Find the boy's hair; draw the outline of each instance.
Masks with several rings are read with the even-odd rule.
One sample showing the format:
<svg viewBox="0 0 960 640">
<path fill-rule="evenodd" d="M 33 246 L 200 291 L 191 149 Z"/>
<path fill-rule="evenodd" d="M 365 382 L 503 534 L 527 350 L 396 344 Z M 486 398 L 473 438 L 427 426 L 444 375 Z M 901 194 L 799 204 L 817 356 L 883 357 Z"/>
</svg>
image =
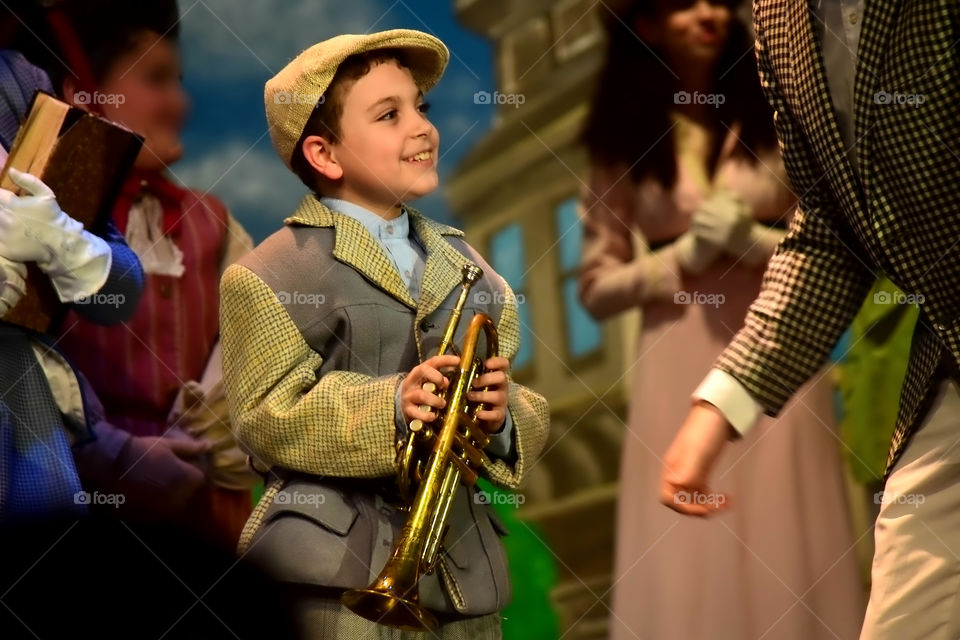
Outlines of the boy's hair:
<svg viewBox="0 0 960 640">
<path fill-rule="evenodd" d="M 402 68 L 409 68 L 405 50 L 395 48 L 384 48 L 349 56 L 338 66 L 335 74 L 321 100 L 314 109 L 298 141 L 291 159 L 291 168 L 304 184 L 314 192 L 320 193 L 321 177 L 305 158 L 302 147 L 305 139 L 310 136 L 321 136 L 334 143 L 339 143 L 342 135 L 341 124 L 344 98 L 349 88 L 377 65 L 392 61 Z"/>
</svg>

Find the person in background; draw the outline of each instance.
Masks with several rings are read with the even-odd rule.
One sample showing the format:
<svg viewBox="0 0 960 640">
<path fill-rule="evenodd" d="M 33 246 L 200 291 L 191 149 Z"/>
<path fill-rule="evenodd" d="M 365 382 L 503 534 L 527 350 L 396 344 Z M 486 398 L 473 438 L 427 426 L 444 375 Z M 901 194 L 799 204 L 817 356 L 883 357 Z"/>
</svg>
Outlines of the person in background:
<svg viewBox="0 0 960 640">
<path fill-rule="evenodd" d="M 86 507 L 71 449 L 96 448 L 97 432 L 93 431 L 79 380 L 51 337 L 0 321 L 0 521 L 6 523 L 20 519 L 85 513 Z M 11 180 L 24 191 L 20 197 L 0 188 L 0 320 L 25 294 L 26 262 L 35 262 L 49 278 L 62 304 L 77 303 L 75 316 L 93 324 L 117 324 L 130 318 L 138 302 L 144 278 L 140 263 L 111 222 L 89 231 L 59 208 L 55 195 L 37 177 L 10 169 Z M 1 50 L 0 55 L 0 166 L 5 163 L 21 120 L 25 117 L 32 97 L 37 90 L 54 92 L 48 76 L 15 50 Z"/>
<path fill-rule="evenodd" d="M 591 159 L 589 182 L 581 197 L 584 240 L 579 296 L 586 309 L 599 320 L 639 306 L 643 324 L 634 363 L 628 423 L 622 453 L 611 624 L 611 638 L 735 640 L 764 637 L 783 639 L 856 638 L 864 607 L 845 498 L 845 487 L 832 410 L 830 379 L 822 374 L 776 419 L 764 419 L 742 449 L 717 460 L 719 488 L 735 491 L 738 502 L 722 517 L 706 522 L 687 519 L 662 507 L 656 499 L 663 455 L 697 378 L 740 326 L 749 303 L 759 291 L 764 267 L 780 239 L 795 201 L 778 155 L 770 112 L 762 96 L 745 26 L 733 16 L 738 2 L 695 2 L 639 1 L 622 3 L 607 23 L 609 49 L 584 134 Z M 716 505 L 725 495 L 691 493 L 677 499 Z"/>
<path fill-rule="evenodd" d="M 62 347 L 90 382 L 102 404 L 92 408 L 103 423 L 115 426 L 116 445 L 81 460 L 90 486 L 108 489 L 137 475 L 144 476 L 135 493 L 126 499 L 122 509 L 141 517 L 158 517 L 190 526 L 232 548 L 252 507 L 250 487 L 258 480 L 232 433 L 220 378 L 218 282 L 225 267 L 252 247 L 251 239 L 217 198 L 176 185 L 170 178 L 168 168 L 184 154 L 180 137 L 188 107 L 178 49 L 178 11 L 176 1 L 133 3 L 115 0 L 76 0 L 62 6 L 88 59 L 93 83 L 92 92 L 80 86 L 69 70 L 52 63 L 51 75 L 66 100 L 83 107 L 100 104 L 104 116 L 144 136 L 145 141 L 132 172 L 124 184 L 113 213 L 117 225 L 142 262 L 147 276 L 143 296 L 132 318 L 119 327 L 99 327 L 72 315 L 60 337 Z M 137 441 L 150 444 L 146 452 L 119 474 L 110 454 L 124 459 L 128 445 Z"/>
</svg>

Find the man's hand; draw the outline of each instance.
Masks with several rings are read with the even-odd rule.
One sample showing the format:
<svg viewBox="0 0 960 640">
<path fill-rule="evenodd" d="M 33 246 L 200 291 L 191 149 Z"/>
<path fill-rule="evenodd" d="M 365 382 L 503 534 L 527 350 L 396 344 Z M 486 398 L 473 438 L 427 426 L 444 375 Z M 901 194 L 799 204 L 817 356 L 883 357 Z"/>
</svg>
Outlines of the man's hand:
<svg viewBox="0 0 960 640">
<path fill-rule="evenodd" d="M 478 412 L 477 416 L 481 429 L 488 434 L 497 433 L 503 426 L 507 415 L 508 395 L 508 383 L 507 372 L 509 368 L 509 360 L 502 357 L 494 357 L 487 360 L 484 365 L 487 371 L 473 381 L 473 389 L 467 392 L 467 399 L 472 402 L 481 402 L 485 404 L 485 409 Z M 488 387 L 487 391 L 482 391 L 482 387 Z"/>
<path fill-rule="evenodd" d="M 436 409 L 442 409 L 445 405 L 445 401 L 439 396 L 449 385 L 449 379 L 444 376 L 441 370 L 459 366 L 460 357 L 454 355 L 432 356 L 413 368 L 410 372 L 401 382 L 400 388 L 402 416 L 407 424 L 418 418 L 425 423 L 431 423 L 436 417 L 436 412 L 421 409 L 422 405 Z M 422 388 L 427 381 L 435 386 L 433 391 Z"/>
<path fill-rule="evenodd" d="M 709 475 L 727 440 L 734 433 L 732 427 L 715 407 L 703 401 L 698 401 L 691 410 L 665 455 L 661 481 L 660 500 L 667 506 L 685 515 L 706 516 L 727 509 L 729 505 L 729 497 L 725 494 L 712 493 L 707 484 Z"/>
</svg>

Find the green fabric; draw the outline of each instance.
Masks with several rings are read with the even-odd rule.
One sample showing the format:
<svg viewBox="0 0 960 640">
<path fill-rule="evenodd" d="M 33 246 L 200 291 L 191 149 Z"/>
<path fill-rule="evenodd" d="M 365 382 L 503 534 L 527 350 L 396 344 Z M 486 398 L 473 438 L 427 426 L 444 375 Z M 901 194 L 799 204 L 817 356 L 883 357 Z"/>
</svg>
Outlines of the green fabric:
<svg viewBox="0 0 960 640">
<path fill-rule="evenodd" d="M 484 479 L 480 479 L 477 486 L 488 496 L 495 511 L 510 532 L 504 539 L 512 588 L 512 598 L 510 604 L 501 612 L 503 617 L 502 630 L 504 640 L 554 640 L 559 637 L 558 619 L 549 599 L 549 593 L 556 581 L 557 573 L 552 552 L 545 546 L 543 534 L 536 527 L 519 519 L 517 515 L 519 494 L 496 488 Z"/>
<path fill-rule="evenodd" d="M 874 285 L 850 327 L 850 347 L 839 373 L 839 386 L 842 403 L 841 434 L 854 478 L 863 483 L 874 482 L 883 475 L 898 412 L 900 393 L 908 362 L 913 333 L 919 314 L 919 308 L 913 304 L 906 304 L 904 294 L 886 278 L 880 278 Z"/>
</svg>

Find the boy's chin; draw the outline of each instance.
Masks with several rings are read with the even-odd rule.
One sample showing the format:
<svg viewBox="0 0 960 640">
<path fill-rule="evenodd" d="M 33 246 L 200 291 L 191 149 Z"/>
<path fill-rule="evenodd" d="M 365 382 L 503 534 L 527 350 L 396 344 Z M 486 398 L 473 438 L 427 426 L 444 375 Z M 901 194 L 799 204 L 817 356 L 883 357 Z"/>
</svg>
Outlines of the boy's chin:
<svg viewBox="0 0 960 640">
<path fill-rule="evenodd" d="M 435 175 L 432 180 L 422 179 L 409 186 L 405 191 L 406 195 L 403 199 L 408 201 L 420 198 L 430 194 L 438 188 L 439 184 L 438 180 Z"/>
</svg>

